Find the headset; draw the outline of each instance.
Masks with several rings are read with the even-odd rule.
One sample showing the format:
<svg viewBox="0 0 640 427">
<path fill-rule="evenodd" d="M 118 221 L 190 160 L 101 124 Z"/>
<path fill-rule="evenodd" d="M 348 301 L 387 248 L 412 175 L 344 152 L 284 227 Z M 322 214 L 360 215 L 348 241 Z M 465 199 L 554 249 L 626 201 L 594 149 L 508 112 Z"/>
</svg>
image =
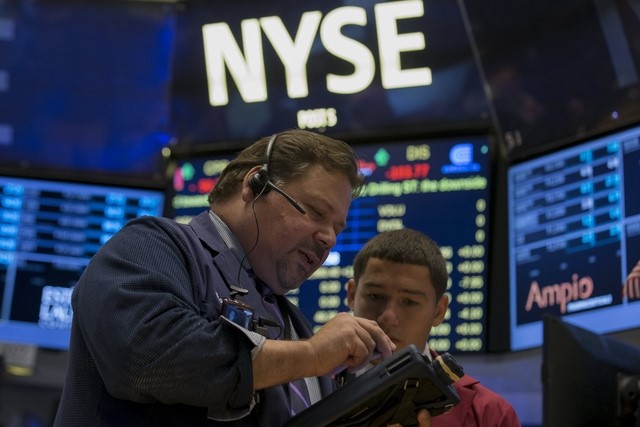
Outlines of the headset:
<svg viewBox="0 0 640 427">
<path fill-rule="evenodd" d="M 259 171 L 252 175 L 249 180 L 248 184 L 256 197 L 267 193 L 272 189 L 280 194 L 287 199 L 287 201 L 301 213 L 306 215 L 306 211 L 300 206 L 298 202 L 277 186 L 269 179 L 268 168 L 271 158 L 271 153 L 279 134 L 274 134 L 269 141 L 267 146 L 265 163 L 263 163 Z"/>
</svg>

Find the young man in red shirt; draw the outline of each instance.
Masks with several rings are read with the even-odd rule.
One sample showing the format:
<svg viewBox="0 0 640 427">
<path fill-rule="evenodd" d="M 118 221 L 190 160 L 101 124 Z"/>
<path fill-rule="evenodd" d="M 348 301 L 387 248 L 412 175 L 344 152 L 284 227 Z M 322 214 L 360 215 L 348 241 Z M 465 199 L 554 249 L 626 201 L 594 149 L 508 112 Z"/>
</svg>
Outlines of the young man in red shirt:
<svg viewBox="0 0 640 427">
<path fill-rule="evenodd" d="M 420 348 L 431 358 L 438 355 L 427 347 L 431 328 L 440 324 L 444 319 L 449 302 L 446 292 L 448 277 L 445 261 L 437 244 L 429 237 L 415 230 L 402 229 L 381 233 L 369 241 L 356 256 L 354 263 L 354 277 L 348 281 L 348 304 L 356 316 L 376 321 L 396 346 L 396 351 L 413 344 Z M 457 426 L 508 427 L 520 427 L 520 422 L 513 408 L 505 399 L 482 385 L 471 376 L 465 375 L 454 384 L 461 401 L 449 413 L 432 417 L 431 427 Z"/>
</svg>

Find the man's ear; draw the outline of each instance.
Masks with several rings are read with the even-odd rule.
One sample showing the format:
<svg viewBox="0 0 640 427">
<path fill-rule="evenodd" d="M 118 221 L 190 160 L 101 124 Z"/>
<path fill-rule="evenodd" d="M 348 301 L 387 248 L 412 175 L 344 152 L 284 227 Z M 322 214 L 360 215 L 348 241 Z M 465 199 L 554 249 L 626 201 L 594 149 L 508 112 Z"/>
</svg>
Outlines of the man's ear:
<svg viewBox="0 0 640 427">
<path fill-rule="evenodd" d="M 354 306 L 355 297 L 356 291 L 356 284 L 355 279 L 352 278 L 348 280 L 347 287 L 347 303 L 350 309 L 353 310 Z"/>
<path fill-rule="evenodd" d="M 436 304 L 436 312 L 434 317 L 433 326 L 436 326 L 442 323 L 445 317 L 448 308 L 449 302 L 448 294 L 444 293 L 439 299 Z"/>
<path fill-rule="evenodd" d="M 252 189 L 249 183 L 252 177 L 262 168 L 258 165 L 250 169 L 245 175 L 243 179 L 241 195 L 244 202 L 249 202 L 253 201 L 256 197 L 255 191 Z"/>
</svg>

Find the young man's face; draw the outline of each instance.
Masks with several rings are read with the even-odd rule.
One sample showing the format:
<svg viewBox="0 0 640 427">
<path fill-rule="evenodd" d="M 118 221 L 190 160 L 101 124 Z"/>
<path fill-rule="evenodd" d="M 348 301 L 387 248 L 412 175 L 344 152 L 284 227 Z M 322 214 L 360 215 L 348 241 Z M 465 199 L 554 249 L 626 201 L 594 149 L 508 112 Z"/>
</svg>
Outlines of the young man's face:
<svg viewBox="0 0 640 427">
<path fill-rule="evenodd" d="M 431 281 L 429 269 L 424 266 L 398 263 L 371 257 L 357 284 L 352 278 L 348 283 L 348 303 L 355 316 L 375 320 L 393 341 L 399 350 L 413 343 L 420 349 L 424 349 L 430 333 L 431 327 L 439 324 L 443 321 L 448 304 L 448 299 L 445 295 L 437 301 L 435 290 Z"/>
</svg>

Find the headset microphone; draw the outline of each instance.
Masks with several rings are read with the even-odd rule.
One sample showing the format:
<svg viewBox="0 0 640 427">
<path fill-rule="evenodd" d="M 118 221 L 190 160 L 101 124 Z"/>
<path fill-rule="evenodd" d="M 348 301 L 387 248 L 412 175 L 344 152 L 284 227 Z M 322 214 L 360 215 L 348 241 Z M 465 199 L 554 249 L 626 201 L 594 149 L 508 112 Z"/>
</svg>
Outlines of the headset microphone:
<svg viewBox="0 0 640 427">
<path fill-rule="evenodd" d="M 267 181 L 266 185 L 280 194 L 295 208 L 300 212 L 303 214 L 306 214 L 306 212 L 295 200 L 285 192 L 270 181 Z"/>
<path fill-rule="evenodd" d="M 272 189 L 280 194 L 295 208 L 302 214 L 306 214 L 306 211 L 300 206 L 298 202 L 277 186 L 269 179 L 268 170 L 268 166 L 271 156 L 271 152 L 277 138 L 278 134 L 274 134 L 270 140 L 267 147 L 265 163 L 261 166 L 260 170 L 250 177 L 249 186 L 256 195 L 264 194 L 268 192 Z"/>
</svg>

